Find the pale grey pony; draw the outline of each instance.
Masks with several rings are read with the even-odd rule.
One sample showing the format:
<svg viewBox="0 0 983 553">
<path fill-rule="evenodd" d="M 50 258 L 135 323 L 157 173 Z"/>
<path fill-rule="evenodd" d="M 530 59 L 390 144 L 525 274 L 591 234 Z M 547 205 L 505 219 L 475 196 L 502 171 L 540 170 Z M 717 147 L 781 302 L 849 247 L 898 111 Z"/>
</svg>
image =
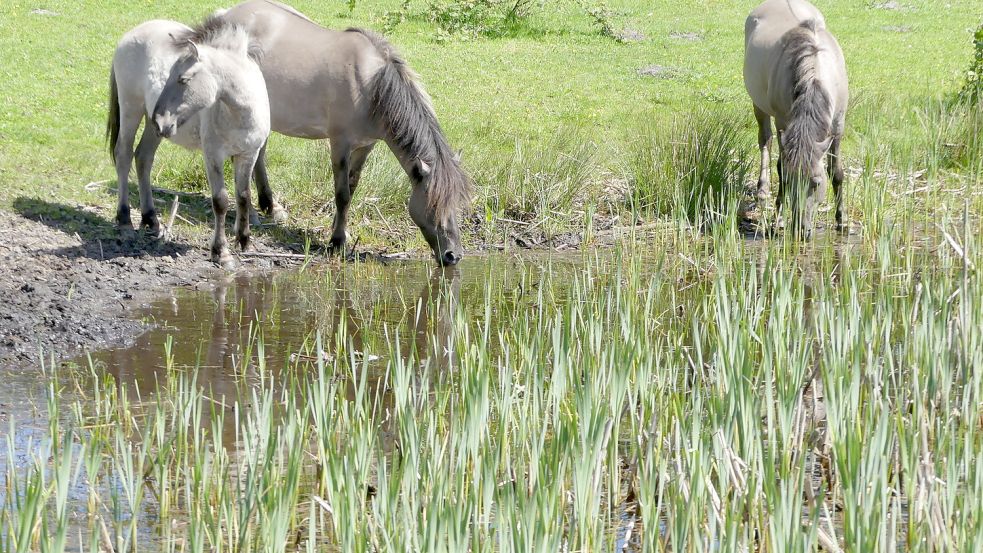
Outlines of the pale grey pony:
<svg viewBox="0 0 983 553">
<path fill-rule="evenodd" d="M 270 133 L 269 101 L 262 73 L 250 53 L 250 37 L 244 28 L 216 18 L 209 18 L 194 30 L 174 21 L 156 20 L 143 23 L 123 36 L 116 49 L 110 80 L 110 112 L 107 127 L 111 151 L 116 163 L 119 186 L 117 221 L 121 227 L 129 226 L 128 177 L 136 131 L 142 119 L 147 119 L 136 153 L 143 225 L 157 235 L 159 228 L 151 194 L 150 171 L 161 136 L 187 148 L 203 150 L 216 223 L 211 248 L 213 260 L 228 269 L 234 265 L 224 233 L 228 201 L 223 172 L 224 160 L 231 158 L 234 166 L 237 206 L 236 233 L 241 248 L 246 249 L 249 241 L 249 180 L 257 158 Z"/>
<path fill-rule="evenodd" d="M 827 172 L 833 183 L 836 200 L 836 220 L 838 227 L 843 228 L 843 172 L 839 155 L 848 100 L 848 82 L 843 54 L 837 42 L 827 29 L 823 15 L 807 0 L 766 0 L 752 11 L 746 21 L 744 75 L 745 85 L 754 105 L 754 112 L 759 127 L 758 140 L 761 156 L 761 170 L 758 185 L 758 198 L 768 197 L 770 168 L 769 151 L 772 135 L 771 118 L 774 118 L 779 137 L 779 187 L 776 203 L 780 214 L 786 194 L 790 195 L 795 230 L 810 238 L 818 204 L 826 194 Z"/>
<path fill-rule="evenodd" d="M 333 31 L 323 28 L 293 8 L 276 2 L 253 0 L 219 13 L 221 17 L 246 27 L 260 48 L 259 63 L 267 82 L 271 106 L 272 130 L 289 136 L 312 139 L 329 139 L 337 208 L 330 245 L 334 251 L 342 250 L 346 241 L 346 229 L 350 200 L 358 184 L 363 166 L 376 141 L 384 140 L 411 180 L 412 188 L 408 205 L 409 213 L 428 243 L 438 263 L 454 266 L 462 257 L 456 211 L 469 203 L 470 181 L 443 134 L 428 97 L 411 70 L 393 47 L 380 36 L 364 30 Z M 256 178 L 261 200 L 269 191 L 263 151 L 257 163 Z"/>
</svg>

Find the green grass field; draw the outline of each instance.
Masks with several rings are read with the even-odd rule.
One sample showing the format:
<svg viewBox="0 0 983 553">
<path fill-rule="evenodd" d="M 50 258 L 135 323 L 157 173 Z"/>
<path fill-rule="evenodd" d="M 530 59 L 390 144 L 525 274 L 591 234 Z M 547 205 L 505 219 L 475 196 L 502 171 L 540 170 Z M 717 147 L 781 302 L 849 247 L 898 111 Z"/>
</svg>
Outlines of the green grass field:
<svg viewBox="0 0 983 553">
<path fill-rule="evenodd" d="M 638 164 L 659 146 L 694 138 L 677 134 L 695 117 L 721 118 L 740 127 L 727 146 L 753 161 L 755 129 L 741 76 L 743 21 L 752 4 L 727 1 L 641 3 L 621 0 L 609 3 L 612 27 L 637 30 L 644 39 L 624 44 L 602 35 L 579 3 L 553 0 L 533 7 L 529 17 L 493 35 L 440 41 L 425 2 L 410 2 L 407 17 L 389 36 L 421 75 L 452 144 L 463 150 L 465 164 L 477 182 L 476 221 L 466 237 L 470 245 L 504 242 L 505 219 L 540 220 L 549 234 L 580 227 L 595 213 L 618 214 L 623 222 L 666 214 L 674 183 Z M 916 204 L 933 208 L 981 204 L 971 188 L 979 182 L 979 121 L 956 117 L 942 102 L 958 90 L 972 55 L 972 32 L 983 16 L 983 9 L 974 1 L 905 2 L 890 10 L 871 2 L 818 2 L 846 54 L 851 83 L 852 101 L 844 150 L 850 172 L 851 216 L 864 221 L 863 207 L 904 192 L 905 179 L 887 177 L 914 173 L 930 184 Z M 114 210 L 114 173 L 104 146 L 108 71 L 115 42 L 126 30 L 149 18 L 170 18 L 192 23 L 224 3 L 48 2 L 42 6 L 12 0 L 0 7 L 0 47 L 4 53 L 0 83 L 0 206 L 8 208 L 19 195 L 100 206 L 108 219 Z M 284 198 L 294 217 L 291 224 L 310 230 L 329 225 L 333 210 L 330 169 L 324 144 L 275 136 L 270 144 L 271 173 L 277 193 Z M 406 180 L 387 151 L 373 154 L 355 201 L 350 231 L 368 245 L 390 249 L 423 246 L 405 213 Z M 350 14 L 346 3 L 296 2 L 295 6 L 328 27 L 383 27 L 386 12 L 399 9 L 399 2 L 358 1 Z M 162 149 L 154 172 L 157 186 L 201 192 L 205 188 L 200 156 L 169 145 Z M 638 70 L 652 66 L 666 68 L 665 78 L 640 75 Z M 962 194 L 936 193 L 963 188 Z M 83 186 L 111 179 L 103 186 Z"/>
</svg>

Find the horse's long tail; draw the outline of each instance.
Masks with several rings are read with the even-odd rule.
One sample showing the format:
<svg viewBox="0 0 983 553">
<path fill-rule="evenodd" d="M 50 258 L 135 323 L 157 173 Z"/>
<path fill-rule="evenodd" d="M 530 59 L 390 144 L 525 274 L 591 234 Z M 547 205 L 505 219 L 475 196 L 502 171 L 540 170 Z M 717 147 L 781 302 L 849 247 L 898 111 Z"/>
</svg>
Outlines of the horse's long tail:
<svg viewBox="0 0 983 553">
<path fill-rule="evenodd" d="M 789 123 L 784 132 L 783 145 L 792 170 L 808 171 L 809 164 L 814 160 L 823 142 L 829 135 L 832 128 L 832 100 L 816 76 L 817 55 L 820 50 L 817 33 L 820 24 L 814 19 L 809 19 L 790 31 L 784 36 L 785 48 L 793 73 L 793 98 Z"/>
<path fill-rule="evenodd" d="M 443 221 L 459 207 L 467 206 L 470 202 L 471 181 L 461 167 L 446 139 L 436 118 L 429 97 L 417 81 L 416 74 L 410 69 L 394 47 L 378 34 L 361 29 L 348 29 L 349 32 L 357 32 L 367 37 L 386 61 L 383 67 L 375 73 L 368 86 L 368 99 L 370 103 L 370 115 L 387 133 L 391 141 L 404 152 L 427 163 L 431 168 L 431 176 L 428 188 L 429 202 L 439 220 Z"/>
<path fill-rule="evenodd" d="M 112 161 L 115 165 L 116 159 L 116 154 L 115 150 L 117 145 L 120 127 L 120 111 L 118 97 L 118 91 L 116 82 L 114 69 L 112 69 L 110 74 L 109 109 L 106 130 L 106 137 L 109 143 L 109 150 Z"/>
</svg>

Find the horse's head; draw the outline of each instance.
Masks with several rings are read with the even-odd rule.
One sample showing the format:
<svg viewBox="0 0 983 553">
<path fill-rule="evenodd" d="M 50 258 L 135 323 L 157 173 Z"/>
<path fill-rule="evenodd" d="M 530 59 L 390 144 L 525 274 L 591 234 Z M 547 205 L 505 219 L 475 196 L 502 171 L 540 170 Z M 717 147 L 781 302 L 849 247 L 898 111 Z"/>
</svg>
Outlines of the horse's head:
<svg viewBox="0 0 983 553">
<path fill-rule="evenodd" d="M 190 40 L 185 43 L 189 51 L 179 58 L 172 68 L 154 109 L 152 120 L 159 134 L 166 138 L 173 136 L 177 130 L 199 111 L 214 104 L 217 99 L 220 89 L 219 83 L 211 68 L 210 59 L 212 53 L 208 47 L 200 47 Z"/>
<path fill-rule="evenodd" d="M 436 186 L 434 168 L 420 158 L 412 163 L 409 172 L 412 183 L 412 190 L 408 206 L 411 217 L 417 225 L 428 243 L 437 262 L 443 266 L 453 266 L 460 262 L 463 257 L 463 252 L 454 206 L 435 206 L 428 191 L 431 186 Z M 456 158 L 452 161 L 456 166 L 458 162 Z"/>
<path fill-rule="evenodd" d="M 785 162 L 782 186 L 788 199 L 793 225 L 793 230 L 801 235 L 806 240 L 810 239 L 814 228 L 818 206 L 825 196 L 827 177 L 824 160 L 831 143 L 830 137 L 804 146 L 802 144 L 794 145 L 785 139 L 794 138 L 787 133 L 783 138 L 783 149 L 790 154 Z"/>
</svg>

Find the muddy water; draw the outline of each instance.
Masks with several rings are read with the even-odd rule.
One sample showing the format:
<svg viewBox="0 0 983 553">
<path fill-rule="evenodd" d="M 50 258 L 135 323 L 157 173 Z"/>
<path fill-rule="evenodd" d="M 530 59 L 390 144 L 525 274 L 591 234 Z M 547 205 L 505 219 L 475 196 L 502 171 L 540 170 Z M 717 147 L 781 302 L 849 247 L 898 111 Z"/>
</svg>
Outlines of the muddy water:
<svg viewBox="0 0 983 553">
<path fill-rule="evenodd" d="M 287 365 L 316 359 L 315 336 L 322 336 L 322 357 L 349 356 L 383 370 L 387 338 L 397 337 L 402 354 L 442 363 L 441 343 L 446 342 L 452 317 L 461 304 L 483 304 L 486 293 L 508 293 L 510 301 L 500 303 L 495 319 L 521 307 L 528 283 L 538 283 L 545 271 L 559 271 L 579 263 L 578 257 L 521 258 L 498 256 L 470 260 L 465 268 L 437 268 L 425 262 L 409 262 L 390 265 L 326 265 L 279 273 L 233 275 L 214 282 L 211 290 L 175 290 L 139 314 L 154 326 L 128 347 L 96 353 L 75 361 L 82 366 L 90 362 L 114 376 L 120 385 L 143 394 L 153 391 L 168 362 L 179 368 L 198 368 L 198 379 L 214 399 L 238 397 L 242 381 L 260 377 L 260 372 L 276 375 Z M 262 341 L 264 356 L 256 351 Z"/>
<path fill-rule="evenodd" d="M 491 316 L 493 329 L 535 302 L 546 272 L 553 276 L 546 281 L 564 286 L 585 262 L 580 255 L 543 255 L 533 256 L 494 256 L 471 258 L 463 267 L 440 268 L 423 261 L 389 263 L 311 265 L 299 270 L 229 275 L 197 290 L 174 289 L 133 315 L 150 323 L 150 329 L 129 346 L 90 353 L 62 364 L 74 370 L 112 376 L 119 393 L 126 393 L 132 406 L 152 405 L 156 388 L 174 384 L 166 379 L 195 372 L 198 386 L 216 409 L 224 410 L 225 444 L 236 444 L 234 405 L 248 406 L 254 390 L 280 381 L 285 369 L 316 371 L 316 359 L 348 358 L 369 370 L 366 377 L 371 395 L 389 396 L 385 356 L 396 338 L 401 356 L 428 363 L 438 371 L 451 362 L 444 347 L 453 329 L 452 317 L 465 313 L 483 317 L 486 294 L 496 298 Z M 6 411 L 17 423 L 12 435 L 21 468 L 31 461 L 24 452 L 36 449 L 39 437 L 46 435 L 48 420 L 45 397 L 50 376 L 33 371 L 16 375 L 0 388 L 0 426 L 7 435 Z M 61 405 L 72 404 L 71 390 L 59 394 Z M 564 289 L 549 290 L 554 299 L 567 293 Z M 0 475 L 6 470 L 4 455 L 0 455 Z M 349 396 L 354 399 L 354 384 L 349 384 Z M 205 430 L 211 421 L 202 419 Z"/>
</svg>

